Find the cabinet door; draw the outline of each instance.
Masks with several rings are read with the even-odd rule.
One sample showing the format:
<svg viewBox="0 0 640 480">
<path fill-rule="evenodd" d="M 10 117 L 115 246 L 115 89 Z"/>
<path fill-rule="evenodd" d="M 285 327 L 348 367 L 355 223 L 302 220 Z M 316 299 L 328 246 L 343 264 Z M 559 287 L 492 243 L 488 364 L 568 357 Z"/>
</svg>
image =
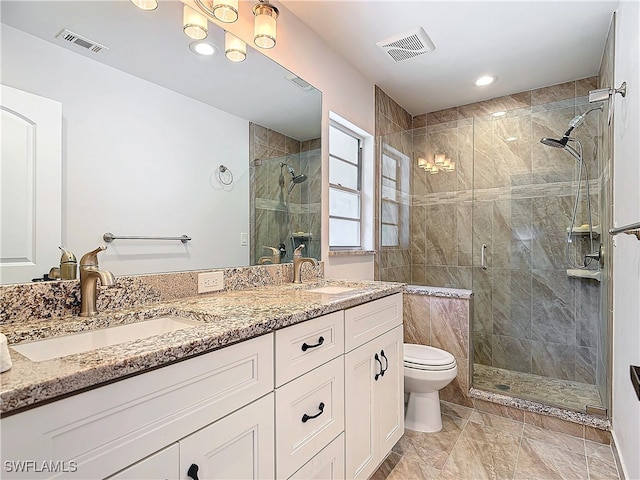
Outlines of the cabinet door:
<svg viewBox="0 0 640 480">
<path fill-rule="evenodd" d="M 177 480 L 179 477 L 179 448 L 177 443 L 166 448 L 131 466 L 115 475 L 107 478 L 110 480 L 156 480 L 160 479 L 171 480 Z"/>
<path fill-rule="evenodd" d="M 384 458 L 401 437 L 404 431 L 404 380 L 403 357 L 403 326 L 398 326 L 375 340 L 376 348 L 385 370 L 383 375 L 376 383 L 375 397 L 377 405 L 378 421 L 378 433 L 379 461 Z"/>
<path fill-rule="evenodd" d="M 345 458 L 346 470 L 346 479 L 366 479 L 374 472 L 378 462 L 376 453 L 378 440 L 375 428 L 375 378 L 381 371 L 380 363 L 374 358 L 377 345 L 370 342 L 345 355 L 345 426 L 346 448 Z"/>
<path fill-rule="evenodd" d="M 201 480 L 224 479 L 274 479 L 274 397 L 271 393 L 249 405 L 189 436 L 179 442 L 180 448 L 180 480 L 188 480 L 196 477 L 187 475 L 189 471 L 197 466 L 197 477 Z"/>
</svg>

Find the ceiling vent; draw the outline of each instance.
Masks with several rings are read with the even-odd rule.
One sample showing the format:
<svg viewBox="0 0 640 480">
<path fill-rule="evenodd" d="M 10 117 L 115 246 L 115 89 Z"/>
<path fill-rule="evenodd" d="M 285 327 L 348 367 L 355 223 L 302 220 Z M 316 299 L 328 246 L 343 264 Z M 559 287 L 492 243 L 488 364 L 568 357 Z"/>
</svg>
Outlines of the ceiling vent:
<svg viewBox="0 0 640 480">
<path fill-rule="evenodd" d="M 294 74 L 290 74 L 286 76 L 287 81 L 288 80 L 300 88 L 305 91 L 309 91 L 313 89 L 314 87 L 310 84 L 301 78 Z"/>
<path fill-rule="evenodd" d="M 72 43 L 91 51 L 95 53 L 99 53 L 103 50 L 108 50 L 108 47 L 107 47 L 68 30 L 64 28 L 56 37 L 68 42 Z"/>
<path fill-rule="evenodd" d="M 429 37 L 423 29 L 420 27 L 412 31 L 396 35 L 375 44 L 384 51 L 390 58 L 396 62 L 400 62 L 423 54 L 434 50 L 435 46 Z"/>
</svg>

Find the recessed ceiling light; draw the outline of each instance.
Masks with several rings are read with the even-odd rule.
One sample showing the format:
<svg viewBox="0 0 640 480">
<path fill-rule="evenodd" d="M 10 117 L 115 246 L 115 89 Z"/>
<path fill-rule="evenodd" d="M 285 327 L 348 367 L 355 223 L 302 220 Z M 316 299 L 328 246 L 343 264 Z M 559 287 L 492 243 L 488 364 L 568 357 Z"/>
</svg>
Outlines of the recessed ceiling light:
<svg viewBox="0 0 640 480">
<path fill-rule="evenodd" d="M 513 136 L 512 136 L 505 138 L 506 143 L 507 142 L 511 142 L 517 140 L 517 137 Z"/>
<path fill-rule="evenodd" d="M 192 42 L 189 46 L 192 52 L 197 53 L 195 54 L 206 56 L 210 56 L 216 54 L 218 50 L 217 46 L 207 42 L 203 41 L 198 41 L 196 42 Z"/>
<path fill-rule="evenodd" d="M 506 111 L 497 111 L 499 112 L 494 112 L 492 115 L 495 117 L 500 117 L 506 115 Z"/>
<path fill-rule="evenodd" d="M 475 81 L 475 85 L 478 86 L 485 86 L 495 82 L 497 80 L 497 76 L 485 75 L 480 77 Z"/>
</svg>

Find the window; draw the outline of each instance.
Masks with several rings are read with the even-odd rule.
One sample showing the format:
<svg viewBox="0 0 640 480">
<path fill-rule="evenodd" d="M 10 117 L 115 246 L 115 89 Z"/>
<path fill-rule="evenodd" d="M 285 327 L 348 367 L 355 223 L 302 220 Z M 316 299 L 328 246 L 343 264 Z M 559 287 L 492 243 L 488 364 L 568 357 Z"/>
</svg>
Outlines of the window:
<svg viewBox="0 0 640 480">
<path fill-rule="evenodd" d="M 381 236 L 382 246 L 399 246 L 400 232 L 400 204 L 398 200 L 399 180 L 398 169 L 399 171 L 398 159 L 393 157 L 389 151 L 384 151 L 382 157 L 382 183 L 381 206 Z"/>
<path fill-rule="evenodd" d="M 351 131 L 332 123 L 329 130 L 329 246 L 333 249 L 362 249 L 361 227 L 362 211 L 362 138 Z"/>
</svg>

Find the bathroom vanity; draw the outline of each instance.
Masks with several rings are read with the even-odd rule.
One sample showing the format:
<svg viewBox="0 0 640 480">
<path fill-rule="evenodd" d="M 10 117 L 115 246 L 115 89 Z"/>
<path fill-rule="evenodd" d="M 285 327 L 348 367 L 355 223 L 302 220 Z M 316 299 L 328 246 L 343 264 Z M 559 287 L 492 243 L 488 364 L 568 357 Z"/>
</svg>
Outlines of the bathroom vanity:
<svg viewBox="0 0 640 480">
<path fill-rule="evenodd" d="M 183 330 L 36 363 L 13 352 L 14 368 L 2 376 L 2 442 L 3 478 L 111 478 L 116 479 L 175 478 L 368 478 L 403 434 L 402 285 L 393 283 L 324 281 L 316 285 L 282 285 L 189 298 L 131 312 L 111 314 L 113 321 L 124 323 L 166 314 L 198 320 L 198 324 Z M 95 321 L 103 327 L 107 321 L 103 315 Z M 34 461 L 27 471 L 19 462 Z"/>
</svg>

